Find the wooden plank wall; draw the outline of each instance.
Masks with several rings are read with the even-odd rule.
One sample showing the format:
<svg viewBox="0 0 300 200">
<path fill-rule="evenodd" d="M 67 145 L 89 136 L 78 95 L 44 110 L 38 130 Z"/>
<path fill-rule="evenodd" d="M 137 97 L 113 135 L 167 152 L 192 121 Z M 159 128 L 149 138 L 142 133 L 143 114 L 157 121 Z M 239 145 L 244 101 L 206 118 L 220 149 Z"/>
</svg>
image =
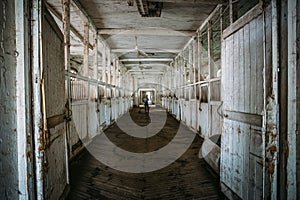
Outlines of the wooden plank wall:
<svg viewBox="0 0 300 200">
<path fill-rule="evenodd" d="M 286 186 L 287 192 L 287 199 L 300 199 L 300 136 L 299 132 L 300 122 L 300 86 L 299 88 L 300 73 L 300 15 L 299 11 L 300 7 L 300 0 L 288 0 L 287 3 L 287 49 L 287 57 L 288 63 L 287 72 L 288 76 L 287 83 L 287 118 L 285 119 L 287 123 L 287 144 L 288 148 L 287 157 L 287 182 Z"/>
<path fill-rule="evenodd" d="M 66 97 L 65 92 L 64 62 L 63 57 L 64 54 L 63 49 L 63 39 L 62 34 L 50 14 L 44 9 L 45 13 L 42 26 L 42 41 L 43 49 L 43 61 L 44 77 L 45 93 L 45 101 L 48 130 L 45 149 L 44 173 L 45 173 L 44 183 L 45 199 L 59 199 L 67 185 L 67 165 L 66 161 L 67 149 L 65 145 L 66 137 L 65 121 L 64 121 Z"/>
<path fill-rule="evenodd" d="M 244 199 L 261 199 L 265 197 L 264 190 L 265 183 L 264 178 L 264 151 L 263 134 L 262 130 L 263 126 L 262 122 L 264 110 L 264 31 L 265 23 L 262 13 L 258 17 L 247 23 L 234 33 L 223 39 L 222 44 L 222 94 L 223 108 L 225 116 L 223 125 L 221 145 L 221 179 L 222 189 L 225 194 L 231 198 L 233 198 L 232 194 Z M 266 37 L 271 39 L 271 31 L 266 29 Z M 270 55 L 265 55 L 265 59 L 270 59 Z M 265 20 L 269 24 L 271 20 Z M 265 52 L 270 54 L 273 52 Z M 270 17 L 270 15 L 265 16 Z"/>
</svg>

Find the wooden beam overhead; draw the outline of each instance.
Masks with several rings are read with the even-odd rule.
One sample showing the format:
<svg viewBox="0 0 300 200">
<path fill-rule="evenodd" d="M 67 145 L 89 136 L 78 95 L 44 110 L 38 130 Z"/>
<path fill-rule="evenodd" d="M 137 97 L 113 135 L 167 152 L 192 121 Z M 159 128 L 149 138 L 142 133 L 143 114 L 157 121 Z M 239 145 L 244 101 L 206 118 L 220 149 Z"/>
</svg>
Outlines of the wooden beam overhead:
<svg viewBox="0 0 300 200">
<path fill-rule="evenodd" d="M 150 67 L 148 66 L 153 67 L 170 67 L 170 65 L 162 63 L 153 63 L 145 64 L 146 63 L 142 64 L 142 66 L 147 66 Z M 140 66 L 140 64 L 136 63 L 132 64 L 127 64 L 123 65 L 126 67 L 136 67 Z"/>
<path fill-rule="evenodd" d="M 129 58 L 127 59 L 120 59 L 121 62 L 169 62 L 174 60 L 171 58 Z"/>
<path fill-rule="evenodd" d="M 146 0 L 150 2 L 155 2 L 172 3 L 181 3 L 198 4 L 215 5 L 223 3 L 223 0 Z"/>
<path fill-rule="evenodd" d="M 181 52 L 181 49 L 160 49 L 151 48 L 147 49 L 140 49 L 143 50 L 144 52 L 159 53 L 172 53 L 177 54 Z M 112 51 L 111 49 L 112 53 L 120 53 L 131 52 L 136 49 L 112 49 Z"/>
<path fill-rule="evenodd" d="M 115 29 L 109 28 L 105 28 L 103 29 L 98 29 L 98 33 L 102 35 L 106 34 L 107 35 L 144 35 L 163 36 L 174 36 L 191 37 L 195 35 L 196 35 L 196 30 L 182 30 L 178 31 L 169 29 L 165 29 L 161 28 L 162 29 L 157 28 L 149 29 L 150 28 L 140 29 L 136 29 L 116 28 Z"/>
<path fill-rule="evenodd" d="M 143 74 L 152 73 L 160 73 L 158 74 L 164 73 L 164 71 L 158 70 L 130 70 L 127 72 L 134 73 L 145 73 Z"/>
</svg>

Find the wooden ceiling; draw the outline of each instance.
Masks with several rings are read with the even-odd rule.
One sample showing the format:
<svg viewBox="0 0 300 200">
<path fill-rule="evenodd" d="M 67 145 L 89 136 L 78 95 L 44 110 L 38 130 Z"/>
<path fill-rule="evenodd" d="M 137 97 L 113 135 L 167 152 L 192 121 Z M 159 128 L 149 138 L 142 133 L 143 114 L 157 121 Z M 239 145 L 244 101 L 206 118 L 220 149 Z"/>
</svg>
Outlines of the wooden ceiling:
<svg viewBox="0 0 300 200">
<path fill-rule="evenodd" d="M 185 46 L 192 36 L 196 34 L 196 31 L 213 10 L 223 0 L 129 0 L 76 0 L 75 3 L 80 6 L 89 17 L 97 29 L 111 49 L 112 53 L 116 54 L 126 67 L 135 75 L 142 70 L 144 76 L 147 71 L 156 71 L 158 75 L 165 70 L 167 65 L 181 50 Z M 145 9 L 138 6 L 141 5 L 151 6 L 152 2 L 158 2 L 162 3 L 160 17 L 142 17 L 138 9 Z M 71 8 L 71 24 L 78 33 L 83 35 L 83 22 L 80 18 L 79 10 Z M 49 6 L 58 13 L 61 14 L 61 0 L 47 0 Z M 92 44 L 92 34 L 90 40 Z"/>
</svg>

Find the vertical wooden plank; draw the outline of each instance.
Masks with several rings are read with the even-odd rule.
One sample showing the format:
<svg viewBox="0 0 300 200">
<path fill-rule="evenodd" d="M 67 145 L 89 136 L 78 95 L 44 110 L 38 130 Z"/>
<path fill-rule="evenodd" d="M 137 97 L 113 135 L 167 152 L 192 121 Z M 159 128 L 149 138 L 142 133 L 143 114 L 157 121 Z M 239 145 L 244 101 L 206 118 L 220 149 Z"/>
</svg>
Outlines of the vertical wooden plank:
<svg viewBox="0 0 300 200">
<path fill-rule="evenodd" d="M 256 94 L 257 90 L 256 88 L 257 84 L 256 85 L 257 77 L 257 70 L 256 72 L 257 64 L 256 60 L 257 52 L 257 29 L 257 24 L 256 26 L 257 21 L 255 18 L 254 20 L 250 22 L 250 64 L 251 68 L 250 75 L 251 80 L 250 89 L 250 113 L 256 113 L 256 105 L 257 95 L 259 94 Z"/>
<path fill-rule="evenodd" d="M 42 15 L 41 10 L 42 12 L 41 1 L 39 0 L 32 1 L 31 18 L 31 46 L 32 50 L 31 71 L 31 76 L 36 77 L 36 81 L 32 81 L 32 122 L 33 122 L 32 126 L 34 143 L 35 161 L 34 166 L 35 164 L 35 174 L 36 198 L 39 199 L 43 199 L 45 191 L 43 187 L 44 183 L 44 171 L 41 169 L 43 168 L 45 152 L 40 150 L 45 148 L 43 144 L 45 142 L 39 138 L 44 138 L 44 127 L 40 128 L 43 123 L 42 101 L 41 84 L 40 86 L 41 80 L 41 68 L 40 64 L 42 59 L 40 54 L 41 48 L 40 44 L 41 40 Z"/>
<path fill-rule="evenodd" d="M 226 185 L 230 184 L 228 178 L 229 173 L 228 172 L 230 163 L 229 160 L 230 159 L 229 152 L 230 151 L 229 136 L 228 129 L 229 131 L 228 121 L 230 121 L 226 118 L 224 118 L 223 126 L 222 130 L 221 143 L 221 150 L 220 169 L 220 176 L 221 182 L 225 183 Z"/>
<path fill-rule="evenodd" d="M 266 9 L 265 16 L 265 40 L 265 64 L 265 73 L 264 77 L 265 81 L 265 85 L 266 91 L 265 90 L 266 97 L 272 95 L 272 28 L 272 14 L 270 6 L 269 5 Z"/>
<path fill-rule="evenodd" d="M 240 44 L 239 39 L 239 35 L 237 31 L 234 35 L 233 33 L 233 50 L 232 48 L 233 56 L 233 66 L 232 73 L 233 85 L 231 89 L 233 90 L 233 95 L 232 100 L 233 98 L 232 106 L 232 110 L 236 111 L 240 111 L 239 102 L 240 98 L 239 100 L 240 93 L 239 92 L 241 81 L 243 77 L 240 77 L 239 70 L 240 70 L 239 61 L 239 46 Z"/>
<path fill-rule="evenodd" d="M 263 44 L 264 24 L 263 17 L 261 14 L 256 20 L 256 49 L 256 83 L 255 81 L 256 87 L 256 92 L 255 108 L 255 112 L 256 114 L 260 114 L 262 113 L 264 104 L 263 105 L 264 99 L 263 101 L 264 97 L 263 85 L 264 81 L 263 77 L 264 61 L 263 57 L 264 53 L 263 50 L 264 42 Z"/>
<path fill-rule="evenodd" d="M 239 42 L 240 40 L 239 47 L 239 74 L 238 76 L 240 77 L 239 90 L 239 95 L 238 102 L 239 106 L 239 111 L 244 112 L 245 112 L 245 68 L 244 61 L 246 56 L 244 53 L 244 28 L 238 32 L 239 34 Z"/>
<path fill-rule="evenodd" d="M 96 81 L 98 78 L 98 39 L 97 30 L 94 30 L 93 33 L 93 42 L 94 40 L 93 49 L 93 76 L 92 76 Z"/>
<path fill-rule="evenodd" d="M 200 42 L 202 38 L 201 39 L 200 32 L 198 32 L 197 37 L 198 37 L 197 42 L 197 49 L 198 65 L 198 81 L 201 81 L 201 62 L 202 62 L 201 58 L 201 54 L 202 52 L 201 53 L 202 48 L 201 50 L 202 47 L 201 42 Z M 202 96 L 201 85 L 200 83 L 198 88 L 199 92 L 198 90 L 199 94 L 199 112 L 201 109 L 201 100 Z"/>
<path fill-rule="evenodd" d="M 234 16 L 233 12 L 234 14 L 233 7 L 233 0 L 229 0 L 229 13 L 230 17 L 229 15 L 230 20 L 230 24 L 233 24 L 234 20 L 233 16 Z"/>
<path fill-rule="evenodd" d="M 224 97 L 224 106 L 223 104 L 224 110 L 229 110 L 230 108 L 230 54 L 232 47 L 230 44 L 230 40 L 228 38 L 225 42 L 224 40 L 226 52 L 222 51 L 222 53 L 224 52 L 223 58 L 224 56 L 225 65 L 223 66 L 222 77 L 222 82 L 224 85 L 224 93 L 223 91 Z"/>
<path fill-rule="evenodd" d="M 213 59 L 212 34 L 212 26 L 211 21 L 208 21 L 207 35 L 208 45 L 208 76 L 210 80 L 213 76 Z M 210 136 L 212 133 L 212 108 L 210 104 L 212 95 L 212 84 L 209 80 L 208 87 L 208 96 L 207 94 L 208 102 L 208 123 L 209 121 L 208 128 L 208 135 Z"/>
<path fill-rule="evenodd" d="M 272 54 L 276 56 L 277 52 L 272 52 L 272 43 L 273 41 L 272 32 L 278 32 L 274 30 L 277 29 L 277 25 L 275 26 L 272 25 L 272 4 L 265 8 L 264 19 L 265 26 L 264 31 L 265 33 L 264 38 L 265 42 L 264 51 L 264 60 L 265 65 L 264 76 L 264 84 L 265 86 L 264 91 L 265 95 L 264 98 L 267 104 L 269 98 L 270 99 L 276 97 L 277 95 L 273 96 L 273 66 L 277 69 L 277 65 L 272 66 Z M 285 181 L 286 172 L 278 174 L 280 184 L 278 185 L 279 187 L 278 191 L 276 191 L 270 189 L 270 177 L 272 176 L 265 175 L 265 186 L 268 190 L 265 189 L 264 193 L 265 197 L 271 196 L 270 195 L 272 190 L 275 192 L 272 193 L 278 198 L 283 200 L 286 196 L 286 179 Z M 286 126 L 283 126 L 283 123 L 280 123 L 281 128 L 280 129 L 281 132 L 278 138 L 282 146 L 279 147 L 279 149 L 286 149 Z M 268 135 L 273 135 L 268 127 L 272 127 L 269 120 L 267 123 L 267 128 L 266 132 L 264 132 L 263 136 L 263 140 L 270 141 L 269 143 L 266 142 L 265 146 L 271 146 L 271 143 L 278 142 L 272 138 L 271 142 L 268 138 Z M 279 163 L 278 167 L 282 172 L 286 170 L 286 158 L 285 151 L 282 151 L 282 154 L 279 154 Z M 281 117 L 282 119 L 286 118 L 286 109 L 284 105 L 285 104 L 281 104 Z M 286 89 L 282 89 L 280 93 L 281 93 L 283 99 L 285 99 L 287 95 L 285 95 Z M 286 76 L 285 70 L 281 70 L 281 76 Z M 276 184 L 277 180 L 273 179 L 273 184 Z M 281 88 L 282 87 L 286 87 L 286 84 L 282 84 Z M 268 112 L 266 112 L 265 116 L 268 117 Z M 276 110 L 275 105 L 271 106 Z M 285 38 L 281 36 L 281 41 Z M 268 108 L 269 112 L 274 112 Z M 268 174 L 266 170 L 263 173 Z M 277 21 L 276 17 L 273 19 Z M 285 79 L 284 83 L 286 81 L 286 77 Z M 272 116 L 269 118 L 273 118 Z M 281 196 L 277 196 L 278 194 Z M 283 81 L 283 79 L 280 80 Z"/>
<path fill-rule="evenodd" d="M 237 154 L 236 152 L 238 148 L 237 137 L 236 124 L 239 122 L 233 121 L 231 119 L 230 123 L 230 127 L 229 131 L 230 136 L 229 141 L 230 139 L 230 152 L 231 162 L 230 166 L 231 172 L 230 176 L 231 186 L 232 190 L 237 194 L 238 194 L 238 189 L 236 181 L 236 176 L 237 158 Z"/>
<path fill-rule="evenodd" d="M 233 103 L 234 83 L 233 75 L 234 65 L 234 37 L 232 34 L 228 39 L 228 56 L 228 66 L 227 64 L 228 70 L 228 74 L 227 78 L 228 84 L 228 110 L 233 110 L 234 106 Z M 228 161 L 228 165 L 227 167 L 229 168 L 227 174 L 228 172 L 228 183 L 227 183 L 230 188 L 233 188 L 233 178 L 232 173 L 231 173 L 234 167 L 234 158 L 235 157 L 231 156 L 234 152 L 232 147 L 234 147 L 233 136 L 234 138 L 233 131 L 233 121 L 229 120 L 227 124 L 228 136 L 229 147 L 228 157 L 229 157 Z"/>
<path fill-rule="evenodd" d="M 28 1 L 22 1 L 14 0 L 15 18 L 15 29 L 16 33 L 15 42 L 16 47 L 15 52 L 18 52 L 18 56 L 16 56 L 15 79 L 9 78 L 5 72 L 6 79 L 12 82 L 15 81 L 16 89 L 16 93 L 10 95 L 16 98 L 16 113 L 12 113 L 18 123 L 16 124 L 7 117 L 2 121 L 1 130 L 5 135 L 11 135 L 12 137 L 16 137 L 18 146 L 17 150 L 18 154 L 17 158 L 12 153 L 11 155 L 17 159 L 18 172 L 18 191 L 19 199 L 29 199 L 34 197 L 34 177 L 29 175 L 34 173 L 33 170 L 32 161 L 33 155 L 28 155 L 27 150 L 33 147 L 31 139 L 32 135 L 30 137 L 28 134 L 31 130 L 31 126 L 27 124 L 32 124 L 30 113 L 31 113 L 30 108 L 31 96 L 29 92 L 29 85 L 30 79 L 28 74 L 30 67 L 28 63 L 30 58 L 28 46 L 30 29 L 28 11 Z M 6 187 L 2 187 L 2 196 L 5 191 L 14 190 L 14 187 L 10 187 L 7 180 L 10 180 L 11 175 L 6 175 L 1 181 Z M 2 165 L 2 174 L 9 159 L 12 164 L 13 159 L 6 158 L 6 151 L 2 151 L 1 162 L 6 164 Z M 4 131 L 7 124 L 5 120 L 11 121 L 17 129 L 11 130 L 14 134 Z M 15 39 L 12 37 L 1 42 L 7 52 L 6 44 L 9 44 L 11 50 L 15 47 L 10 43 Z M 6 150 L 14 149 L 14 145 L 11 145 L 10 140 L 7 136 L 5 136 L 5 144 L 10 145 Z M 10 35 L 12 33 L 5 28 L 0 31 L 2 36 Z M 0 54 L 4 59 L 0 66 L 5 68 L 2 64 L 6 63 L 5 58 L 6 56 L 11 57 L 11 55 L 7 54 L 6 55 Z M 13 166 L 8 170 L 12 176 L 16 171 L 12 170 Z M 1 90 L 6 93 L 8 90 L 0 84 Z M 15 195 L 6 198 L 13 198 L 17 197 L 17 193 L 14 191 Z M 0 16 L 5 15 L 10 19 L 11 15 L 3 13 Z M 12 103 L 5 97 L 0 97 L 5 101 Z M 12 89 L 12 85 L 8 84 L 6 86 Z M 0 114 L 2 120 L 2 115 L 3 116 L 7 116 L 5 111 L 4 115 Z M 11 25 L 9 29 L 14 29 Z M 3 143 L 0 145 L 5 148 Z M 2 4 L 4 5 L 10 2 L 7 2 Z M 1 107 L 5 109 L 6 105 Z M 10 65 L 6 65 L 9 69 Z M 9 190 L 6 190 L 8 186 Z M 7 13 L 6 7 L 5 9 Z"/>
<path fill-rule="evenodd" d="M 297 39 L 299 40 L 299 20 L 297 24 L 297 20 L 299 19 L 299 10 L 296 9 L 299 8 L 300 1 L 295 1 L 289 0 L 288 3 L 288 97 L 287 101 L 288 115 L 288 122 L 287 126 L 288 136 L 288 143 L 289 153 L 287 167 L 287 194 L 289 199 L 294 199 L 299 198 L 298 190 L 299 193 L 299 166 L 297 166 L 298 160 L 297 162 L 297 157 L 299 157 L 299 152 L 296 151 L 300 149 L 295 145 L 299 144 L 299 95 L 299 48 L 299 41 L 297 43 Z"/>
<path fill-rule="evenodd" d="M 102 82 L 106 83 L 106 46 L 104 42 L 103 41 L 102 48 L 103 48 L 102 51 Z M 104 86 L 104 97 L 106 97 L 106 92 L 107 94 L 106 87 L 106 86 Z"/>
<path fill-rule="evenodd" d="M 121 72 L 120 67 L 120 62 L 118 59 L 117 64 L 117 80 L 118 78 L 117 82 L 117 86 L 119 87 L 122 85 L 120 83 L 121 79 L 121 75 L 120 70 Z M 118 96 L 119 98 L 119 95 Z"/>
<path fill-rule="evenodd" d="M 197 67 L 198 71 L 198 81 L 201 81 L 201 41 L 200 43 L 201 39 L 200 32 L 198 32 L 197 35 L 197 53 L 198 65 L 198 69 Z"/>
<path fill-rule="evenodd" d="M 246 124 L 242 124 L 241 127 L 241 131 L 243 146 L 243 172 L 242 181 L 243 179 L 242 186 L 242 196 L 246 199 L 252 200 L 251 199 L 249 189 L 250 188 L 249 181 L 250 176 L 249 173 L 249 155 L 250 157 L 249 150 L 250 146 L 249 144 L 250 138 L 249 129 L 250 131 L 250 126 Z"/>
<path fill-rule="evenodd" d="M 88 77 L 89 75 L 89 24 L 87 19 L 85 19 L 84 26 L 84 50 L 83 54 L 84 52 L 83 67 L 83 74 L 81 75 Z"/>
<path fill-rule="evenodd" d="M 107 49 L 107 73 L 108 71 L 107 75 L 108 79 L 107 77 L 107 83 L 110 84 L 111 84 L 111 56 L 109 46 Z"/>
<path fill-rule="evenodd" d="M 296 8 L 294 9 L 293 7 L 294 12 L 292 13 L 295 13 L 295 9 L 297 11 L 295 17 L 294 22 L 294 24 L 296 20 L 296 31 L 295 35 L 297 35 L 297 40 L 296 44 L 297 56 L 295 61 L 296 63 L 296 85 L 298 85 L 299 86 L 300 82 L 300 56 L 299 57 L 300 51 L 300 11 L 299 13 L 300 7 L 300 1 L 298 0 L 297 1 Z M 297 196 L 296 198 L 300 199 L 300 142 L 299 127 L 296 137 L 296 153 L 297 151 L 296 158 L 296 163 L 297 169 L 296 167 L 297 190 Z M 299 120 L 300 112 L 300 87 L 298 87 L 296 87 L 296 105 L 297 109 L 296 113 L 297 119 L 297 123 L 296 127 L 298 127 L 300 126 L 300 118 Z"/>
<path fill-rule="evenodd" d="M 239 172 L 240 168 L 239 164 L 240 144 L 238 137 L 239 137 L 238 131 L 239 131 L 238 125 L 239 127 L 239 122 L 234 121 L 230 121 L 230 143 L 231 155 L 230 153 L 231 159 L 231 183 L 232 187 L 231 188 L 236 194 L 240 196 L 240 183 Z M 231 110 L 238 111 L 239 111 L 239 95 L 240 81 L 241 77 L 239 75 L 239 36 L 238 32 L 237 32 L 232 35 L 233 41 L 232 40 L 233 46 L 233 47 L 231 51 L 232 52 L 230 56 L 232 60 L 230 64 L 231 64 L 232 67 L 230 67 L 231 71 L 230 75 L 231 82 L 232 80 L 230 91 L 231 89 Z"/>
<path fill-rule="evenodd" d="M 194 40 L 192 43 L 193 47 L 193 83 L 196 83 L 197 81 L 198 73 L 197 66 L 198 68 L 197 57 L 197 41 Z"/>
<path fill-rule="evenodd" d="M 245 68 L 244 72 L 245 82 L 244 89 L 245 87 L 244 96 L 244 101 L 245 111 L 246 113 L 250 113 L 251 107 L 251 66 L 250 57 L 251 59 L 250 48 L 250 26 L 248 23 L 244 28 L 244 41 L 243 39 L 244 47 L 244 56 L 243 56 Z"/>
<path fill-rule="evenodd" d="M 227 86 L 226 82 L 227 80 L 225 78 L 226 74 L 224 73 L 228 70 L 225 71 L 225 70 L 227 67 L 226 63 L 227 59 L 226 54 L 227 50 L 226 45 L 226 41 L 223 41 L 222 39 L 221 44 L 221 50 L 222 48 L 221 55 L 221 64 L 222 68 L 221 85 L 221 100 L 223 103 L 223 107 L 224 109 L 224 105 L 227 104 L 226 99 L 225 101 L 225 97 L 227 97 L 226 92 L 226 84 Z"/>
<path fill-rule="evenodd" d="M 234 106 L 233 102 L 234 82 L 233 76 L 234 72 L 233 73 L 234 67 L 234 40 L 233 35 L 231 35 L 228 39 L 228 51 L 227 56 L 229 57 L 228 60 L 228 66 L 227 64 L 228 70 L 228 74 L 227 78 L 228 84 L 228 91 L 227 91 L 229 96 L 228 101 L 228 110 L 233 110 Z"/>
<path fill-rule="evenodd" d="M 70 0 L 64 0 L 62 6 L 63 11 L 62 14 L 63 29 L 64 45 L 64 69 L 68 72 L 70 72 Z M 71 150 L 70 140 L 71 134 L 71 127 L 70 122 L 68 122 L 66 128 L 66 132 L 67 158 L 65 159 L 69 160 L 69 158 Z M 66 82 L 67 104 L 69 110 L 71 106 L 71 100 L 72 96 L 71 91 L 71 85 L 70 76 L 66 76 Z M 67 170 L 67 183 L 69 183 L 69 170 Z M 71 116 L 67 116 L 68 118 Z M 67 164 L 68 166 L 68 162 L 66 162 Z"/>
</svg>

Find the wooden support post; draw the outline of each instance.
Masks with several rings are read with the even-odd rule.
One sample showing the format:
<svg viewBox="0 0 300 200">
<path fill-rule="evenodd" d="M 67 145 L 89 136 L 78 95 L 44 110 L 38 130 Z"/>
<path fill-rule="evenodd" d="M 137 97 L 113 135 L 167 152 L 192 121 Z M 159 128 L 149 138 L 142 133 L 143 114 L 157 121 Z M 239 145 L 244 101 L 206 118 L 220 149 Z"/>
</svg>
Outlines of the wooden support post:
<svg viewBox="0 0 300 200">
<path fill-rule="evenodd" d="M 233 24 L 234 22 L 237 18 L 237 8 L 236 8 L 237 6 L 233 4 L 236 4 L 237 2 L 233 0 L 229 0 L 229 8 L 230 20 L 230 24 Z"/>
<path fill-rule="evenodd" d="M 176 57 L 175 60 L 175 92 L 177 99 L 179 96 L 178 89 L 179 87 L 179 83 L 180 85 L 179 80 L 179 72 L 178 61 L 178 57 Z"/>
<path fill-rule="evenodd" d="M 171 88 L 173 95 L 174 93 L 174 80 L 175 82 L 174 77 L 174 71 L 175 73 L 174 68 L 174 64 L 173 61 L 170 67 L 171 67 L 171 85 L 170 90 Z"/>
<path fill-rule="evenodd" d="M 177 91 L 178 83 L 178 63 L 176 58 L 174 61 L 174 80 L 175 78 L 174 83 L 174 92 L 177 97 L 178 97 Z"/>
<path fill-rule="evenodd" d="M 89 24 L 87 20 L 85 20 L 84 25 L 84 51 L 83 68 L 83 76 L 88 77 L 89 77 Z"/>
<path fill-rule="evenodd" d="M 197 62 L 197 45 L 196 41 L 193 41 L 192 45 L 193 43 L 193 83 L 196 83 L 197 82 L 198 72 L 196 69 L 198 63 Z"/>
<path fill-rule="evenodd" d="M 108 46 L 107 51 L 107 73 L 108 79 L 107 77 L 107 82 L 110 86 L 111 82 L 111 59 L 110 50 Z M 111 97 L 111 89 L 110 87 L 109 92 L 108 97 Z"/>
<path fill-rule="evenodd" d="M 29 59 L 30 59 L 28 47 L 28 39 L 30 31 L 29 30 L 30 28 L 28 24 L 29 18 L 26 14 L 28 9 L 27 7 L 28 1 L 24 1 L 14 0 L 15 5 L 16 39 L 16 52 L 18 52 L 18 56 L 16 56 L 16 121 L 17 121 L 15 133 L 17 138 L 18 148 L 18 181 L 19 179 L 18 187 L 18 191 L 19 199 L 29 199 L 34 196 L 34 177 L 30 175 L 34 173 L 33 169 L 32 164 L 33 155 L 28 155 L 26 151 L 32 148 L 32 142 L 28 136 L 31 131 L 31 127 L 27 124 L 32 124 L 29 109 L 31 109 L 31 97 L 29 91 L 29 82 L 30 80 L 28 70 L 29 72 Z M 8 145 L 8 140 L 4 142 Z"/>
<path fill-rule="evenodd" d="M 202 47 L 201 43 L 202 37 L 200 32 L 198 32 L 197 38 L 198 36 L 197 44 L 198 52 L 197 50 L 198 64 L 198 80 L 200 83 L 201 79 L 201 61 L 202 63 L 201 57 L 202 59 L 201 55 L 202 57 L 201 53 Z M 199 84 L 199 110 L 201 110 L 201 84 Z"/>
<path fill-rule="evenodd" d="M 169 86 L 168 87 L 169 91 L 169 95 L 172 91 L 172 66 L 170 66 L 170 68 L 168 72 L 168 82 Z"/>
<path fill-rule="evenodd" d="M 212 49 L 212 28 L 211 21 L 208 21 L 207 35 L 208 39 L 208 75 L 209 79 L 212 79 L 214 75 L 213 66 L 213 62 L 212 57 L 213 59 L 212 52 L 213 54 Z M 208 131 L 209 137 L 212 133 L 212 116 L 211 109 L 212 109 L 210 104 L 212 95 L 212 90 L 211 88 L 213 83 L 209 81 L 208 84 L 208 93 L 207 97 L 208 103 L 208 119 L 209 117 Z"/>
<path fill-rule="evenodd" d="M 64 47 L 64 59 L 65 71 L 66 69 L 69 74 L 70 70 L 70 0 L 63 0 L 62 6 L 63 10 L 62 17 L 63 27 Z M 68 122 L 67 124 L 65 141 L 67 154 L 66 155 L 66 164 L 67 182 L 69 185 L 69 171 L 68 167 L 70 152 L 71 152 L 71 148 L 69 144 L 71 131 L 70 123 Z M 66 76 L 67 80 L 67 103 L 68 109 L 71 109 L 71 100 L 72 96 L 71 91 L 71 86 L 70 75 Z M 71 116 L 67 116 L 68 118 Z"/>
<path fill-rule="evenodd" d="M 278 161 L 277 161 L 279 146 L 278 147 L 279 138 L 278 129 L 279 131 L 278 112 L 278 80 L 279 58 L 279 43 L 278 36 L 279 38 L 278 15 L 277 0 L 273 0 L 272 3 L 272 62 L 272 67 L 268 73 L 264 77 L 264 105 L 263 128 L 264 132 L 263 133 L 262 138 L 265 143 L 265 150 L 262 155 L 264 157 L 268 159 L 268 163 L 269 167 L 264 172 L 264 184 L 270 184 L 270 191 L 263 191 L 266 192 L 271 193 L 271 199 L 277 199 L 277 187 Z M 267 94 L 268 89 L 266 83 L 266 76 L 272 74 L 272 89 L 271 94 Z M 266 55 L 266 47 L 267 43 L 264 43 L 264 52 Z M 264 29 L 264 36 L 265 42 L 267 36 L 265 35 L 266 29 Z M 270 147 L 277 149 L 271 152 Z M 264 59 L 264 65 L 266 65 L 266 59 Z M 270 166 L 274 166 L 271 171 Z M 265 13 L 264 16 L 264 24 L 265 22 Z M 264 71 L 266 74 L 266 70 L 264 67 Z"/>
<path fill-rule="evenodd" d="M 233 17 L 233 0 L 229 0 L 229 10 L 230 24 L 233 24 L 233 20 L 234 22 Z"/>
<path fill-rule="evenodd" d="M 190 82 L 188 83 L 192 84 L 193 82 L 193 60 L 192 53 L 193 55 L 192 43 L 190 43 L 190 45 L 188 47 L 188 59 L 189 75 L 189 80 Z M 194 86 L 189 86 L 189 100 L 191 100 L 192 96 L 192 87 Z"/>
<path fill-rule="evenodd" d="M 31 19 L 31 40 L 32 44 L 31 46 L 32 50 L 31 61 L 32 66 L 31 71 L 31 75 L 34 80 L 32 83 L 32 125 L 34 145 L 34 152 L 35 156 L 34 160 L 35 172 L 36 197 L 36 199 L 40 200 L 44 200 L 44 173 L 45 173 L 43 169 L 44 163 L 44 135 L 42 101 L 41 85 L 42 79 L 42 70 L 40 65 L 41 61 L 41 45 L 40 47 L 41 39 L 41 33 L 42 13 L 41 0 L 32 0 Z"/>
<path fill-rule="evenodd" d="M 97 80 L 98 78 L 98 39 L 97 30 L 94 30 L 93 35 L 94 44 L 93 45 L 93 79 Z"/>
<path fill-rule="evenodd" d="M 102 57 L 102 83 L 103 81 L 106 85 L 106 46 L 104 42 L 103 42 Z M 104 97 L 106 97 L 106 86 L 104 86 Z"/>
<path fill-rule="evenodd" d="M 116 85 L 116 65 L 117 61 L 116 57 L 113 61 L 113 79 L 112 84 L 115 85 Z"/>
<path fill-rule="evenodd" d="M 185 73 L 184 60 L 181 54 L 180 58 L 181 68 L 181 88 L 182 86 L 181 92 L 181 96 L 184 100 L 185 96 L 184 90 L 185 81 L 184 83 L 185 78 L 183 77 L 185 77 Z"/>
<path fill-rule="evenodd" d="M 299 156 L 300 152 L 299 143 L 299 109 L 300 111 L 299 105 L 300 93 L 299 88 L 300 72 L 300 67 L 299 48 L 300 44 L 299 40 L 300 28 L 300 16 L 299 12 L 300 2 L 299 0 L 288 0 L 288 19 L 287 17 L 288 25 L 288 39 L 287 43 L 288 57 L 288 67 L 287 71 L 288 75 L 287 88 L 288 88 L 287 107 L 288 108 L 287 113 L 287 131 L 288 147 L 287 172 L 287 195 L 286 199 L 299 199 L 300 186 L 299 183 L 300 176 L 299 165 Z"/>
<path fill-rule="evenodd" d="M 113 74 L 112 85 L 116 86 L 116 68 L 117 58 L 114 58 L 113 63 Z M 116 88 L 113 89 L 113 95 L 115 99 L 116 96 Z"/>
<path fill-rule="evenodd" d="M 107 83 L 110 84 L 111 84 L 111 60 L 110 51 L 108 47 L 107 50 L 107 70 L 108 72 L 107 77 L 108 75 Z"/>
<path fill-rule="evenodd" d="M 187 84 L 187 64 L 188 60 L 187 62 L 186 58 L 184 58 L 184 53 L 183 56 L 183 67 L 184 73 L 183 71 L 184 75 L 183 80 L 183 85 L 186 86 Z M 185 100 L 187 99 L 186 90 L 188 88 L 184 87 L 183 90 L 184 94 L 184 98 Z"/>
<path fill-rule="evenodd" d="M 219 12 L 220 10 L 220 35 L 221 41 L 222 43 L 222 37 L 223 39 L 222 35 L 223 29 L 223 19 L 224 21 L 223 16 L 223 8 L 221 5 Z"/>
<path fill-rule="evenodd" d="M 90 134 L 89 122 L 89 116 L 90 98 L 91 94 L 90 89 L 91 89 L 90 82 L 91 76 L 89 68 L 89 23 L 87 19 L 84 19 L 84 50 L 83 67 L 83 76 L 87 77 L 88 78 L 87 87 L 87 94 L 88 100 L 86 112 L 86 118 L 87 122 L 86 127 L 87 136 L 88 138 Z"/>
<path fill-rule="evenodd" d="M 117 78 L 117 86 L 119 87 L 121 86 L 120 82 L 121 84 L 120 80 L 121 82 L 121 74 L 120 70 L 121 72 L 120 67 L 120 62 L 118 59 L 117 64 L 117 75 L 118 73 Z"/>
</svg>

